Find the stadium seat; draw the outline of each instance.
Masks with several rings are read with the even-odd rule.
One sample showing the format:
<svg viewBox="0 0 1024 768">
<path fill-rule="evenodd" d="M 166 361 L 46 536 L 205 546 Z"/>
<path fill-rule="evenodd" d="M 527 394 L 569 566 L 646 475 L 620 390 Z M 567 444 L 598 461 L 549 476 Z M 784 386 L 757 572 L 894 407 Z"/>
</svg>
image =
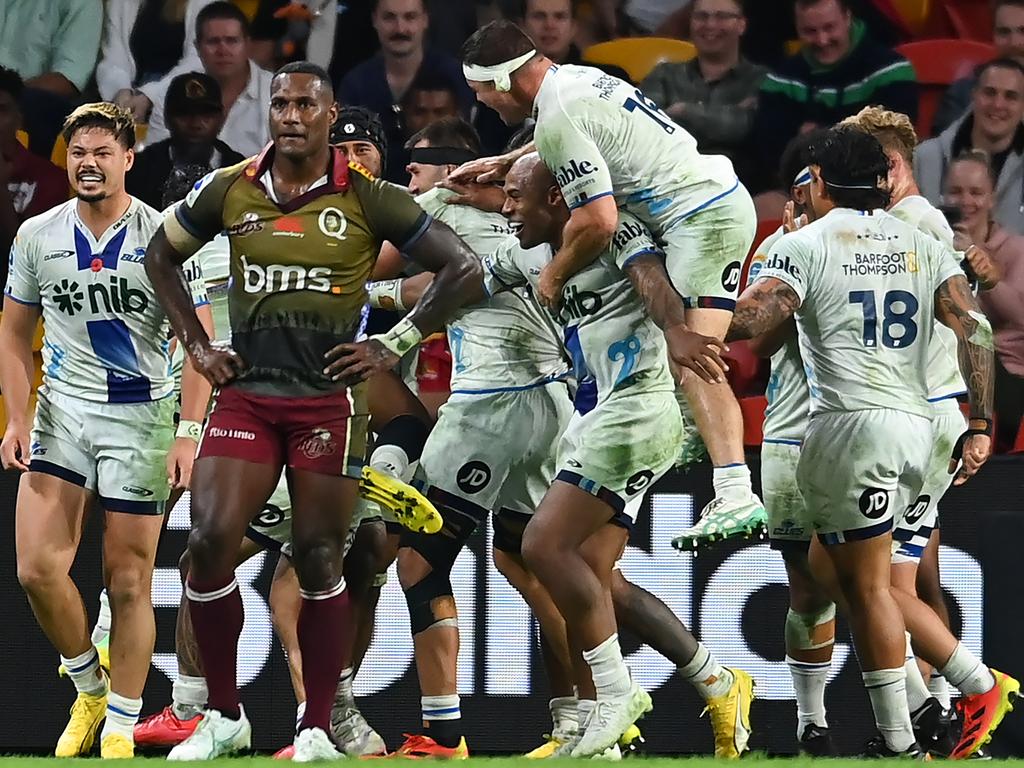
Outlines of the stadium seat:
<svg viewBox="0 0 1024 768">
<path fill-rule="evenodd" d="M 961 39 L 986 42 L 991 41 L 993 28 L 993 13 L 991 0 L 943 0 L 943 9 L 956 35 Z"/>
<path fill-rule="evenodd" d="M 911 32 L 918 34 L 922 32 L 928 23 L 933 9 L 933 0 L 891 0 L 891 5 Z"/>
<path fill-rule="evenodd" d="M 763 395 L 753 397 L 743 397 L 739 399 L 744 425 L 744 446 L 749 447 L 760 447 L 763 441 L 763 426 L 765 410 L 767 406 L 767 400 Z"/>
<path fill-rule="evenodd" d="M 583 60 L 590 63 L 612 65 L 620 67 L 626 71 L 635 83 L 641 82 L 654 68 L 657 64 L 668 61 L 675 62 L 689 61 L 696 56 L 696 48 L 692 43 L 676 39 L 653 37 L 621 38 L 589 46 L 583 53 Z"/>
<path fill-rule="evenodd" d="M 914 67 L 919 85 L 919 104 L 917 121 L 915 127 L 921 140 L 930 136 L 933 119 L 946 88 L 956 80 L 970 75 L 976 66 L 994 58 L 995 50 L 992 44 L 969 40 L 947 39 L 914 41 L 896 47 L 896 51 L 907 58 Z"/>
</svg>

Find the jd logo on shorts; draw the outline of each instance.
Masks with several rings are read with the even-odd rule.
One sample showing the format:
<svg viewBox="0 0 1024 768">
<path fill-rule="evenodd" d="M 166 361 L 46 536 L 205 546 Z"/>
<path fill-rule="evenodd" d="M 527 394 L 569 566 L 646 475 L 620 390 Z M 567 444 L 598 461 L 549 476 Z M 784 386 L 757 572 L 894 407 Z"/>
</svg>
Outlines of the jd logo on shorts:
<svg viewBox="0 0 1024 768">
<path fill-rule="evenodd" d="M 270 528 L 280 524 L 284 519 L 284 514 L 280 507 L 268 503 L 252 523 L 254 527 L 261 528 Z"/>
<path fill-rule="evenodd" d="M 626 492 L 631 495 L 637 494 L 643 490 L 649 485 L 653 478 L 653 472 L 649 470 L 642 470 L 631 476 L 627 481 L 625 487 Z"/>
<path fill-rule="evenodd" d="M 861 495 L 859 501 L 859 507 L 862 514 L 870 519 L 877 519 L 883 517 L 888 510 L 889 502 L 889 492 L 883 489 L 877 488 L 867 488 Z"/>
<path fill-rule="evenodd" d="M 734 292 L 738 289 L 741 277 L 742 267 L 740 261 L 734 261 L 727 266 L 724 270 L 721 277 L 722 284 L 724 289 L 730 292 Z"/>
<path fill-rule="evenodd" d="M 456 477 L 456 481 L 458 486 L 463 492 L 471 494 L 476 493 L 482 490 L 489 484 L 492 474 L 490 468 L 482 462 L 478 461 L 470 461 L 463 465 L 459 470 Z"/>
<path fill-rule="evenodd" d="M 903 523 L 910 525 L 916 524 L 923 516 L 927 510 L 931 500 L 929 495 L 925 494 L 920 496 L 908 507 L 904 516 Z"/>
</svg>

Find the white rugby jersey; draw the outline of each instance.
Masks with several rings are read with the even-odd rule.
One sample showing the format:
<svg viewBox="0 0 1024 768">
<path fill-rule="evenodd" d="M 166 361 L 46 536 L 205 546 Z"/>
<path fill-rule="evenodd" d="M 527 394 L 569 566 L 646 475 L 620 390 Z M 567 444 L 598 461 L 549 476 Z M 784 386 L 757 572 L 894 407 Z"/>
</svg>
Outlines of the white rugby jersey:
<svg viewBox="0 0 1024 768">
<path fill-rule="evenodd" d="M 463 394 L 478 394 L 525 389 L 565 376 L 568 370 L 556 330 L 548 317 L 534 300 L 530 291 L 521 290 L 493 296 L 485 301 L 460 309 L 448 322 L 447 331 L 452 360 L 451 392 Z M 480 257 L 492 251 L 510 238 L 517 242 L 507 221 L 501 214 L 484 212 L 465 205 L 452 205 L 447 202 L 453 195 L 449 190 L 435 189 L 416 197 L 416 202 L 430 215 L 448 225 Z"/>
<path fill-rule="evenodd" d="M 610 246 L 592 263 L 570 278 L 563 288 L 562 299 L 556 319 L 563 328 L 564 346 L 572 361 L 577 385 L 575 408 L 581 413 L 587 413 L 616 391 L 674 391 L 675 387 L 668 365 L 667 349 L 662 331 L 649 316 L 623 268 L 634 257 L 652 253 L 660 255 L 648 231 L 638 219 L 620 211 L 620 221 Z M 527 284 L 535 288 L 541 270 L 554 256 L 547 245 L 524 251 L 514 236 L 484 260 L 485 286 L 492 293 Z"/>
<path fill-rule="evenodd" d="M 792 286 L 802 302 L 796 313 L 802 357 L 807 367 L 812 412 L 875 409 L 900 410 L 930 418 L 934 409 L 927 402 L 928 389 L 925 372 L 934 325 L 934 295 L 937 288 L 953 275 L 963 274 L 951 251 L 886 212 L 834 209 L 818 220 L 779 239 L 771 249 L 759 277 L 774 277 Z"/>
<path fill-rule="evenodd" d="M 956 335 L 952 330 L 937 321 L 931 343 L 927 370 L 928 400 L 935 402 L 966 393 L 966 386 L 959 369 Z M 912 227 L 935 239 L 950 250 L 954 251 L 953 232 L 943 214 L 925 198 L 919 195 L 906 197 L 890 208 L 889 212 Z"/>
<path fill-rule="evenodd" d="M 21 224 L 12 247 L 6 293 L 13 301 L 41 306 L 44 327 L 43 350 L 43 384 L 60 393 L 92 401 L 119 403 L 147 402 L 168 396 L 174 387 L 169 355 L 169 325 L 144 269 L 145 249 L 162 222 L 160 213 L 133 197 L 126 213 L 97 240 L 78 216 L 75 198 Z M 191 285 L 196 305 L 207 302 L 200 282 Z"/>
<path fill-rule="evenodd" d="M 728 157 L 699 154 L 695 139 L 666 115 L 636 87 L 592 67 L 563 65 L 553 66 L 545 76 L 533 106 L 536 118 L 535 143 L 539 154 L 556 179 L 571 210 L 601 196 L 614 195 L 617 205 L 643 221 L 657 239 L 675 224 L 738 187 L 739 181 Z"/>
<path fill-rule="evenodd" d="M 810 407 L 810 395 L 798 338 L 794 337 L 786 340 L 770 359 L 771 372 L 766 391 L 767 407 L 762 431 L 765 442 L 801 443 L 806 432 Z M 756 250 L 748 269 L 748 284 L 756 281 L 764 267 L 766 256 L 778 240 L 786 233 L 781 226 L 777 231 L 768 237 Z"/>
</svg>

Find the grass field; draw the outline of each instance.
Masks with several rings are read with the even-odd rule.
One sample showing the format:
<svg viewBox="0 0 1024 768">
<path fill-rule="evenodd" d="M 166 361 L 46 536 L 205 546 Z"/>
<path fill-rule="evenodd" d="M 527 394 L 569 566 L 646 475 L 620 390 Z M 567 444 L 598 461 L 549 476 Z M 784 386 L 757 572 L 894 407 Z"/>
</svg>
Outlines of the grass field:
<svg viewBox="0 0 1024 768">
<path fill-rule="evenodd" d="M 814 765 L 824 765 L 830 768 L 849 768 L 866 765 L 863 760 L 843 759 L 774 758 L 752 755 L 742 759 L 745 764 L 756 763 L 784 768 L 810 768 Z M 670 766 L 685 766 L 689 768 L 720 768 L 726 764 L 711 757 L 639 757 L 627 758 L 627 763 L 634 763 L 637 768 L 666 768 Z M 0 768 L 55 768 L 68 765 L 69 760 L 41 757 L 0 756 Z M 192 765 L 217 765 L 223 768 L 275 768 L 282 764 L 268 757 L 249 757 L 245 758 L 227 758 L 206 763 L 193 763 Z M 466 763 L 493 768 L 504 768 L 521 767 L 529 763 L 520 757 L 481 757 L 471 759 Z M 132 768 L 137 767 L 156 768 L 164 761 L 162 757 L 150 757 L 118 762 L 119 768 Z M 580 760 L 561 759 L 544 761 L 538 765 L 562 768 L 582 765 Z M 990 761 L 1008 768 L 1024 768 L 1024 759 Z M 880 760 L 867 763 L 872 766 L 907 765 L 906 760 Z M 73 763 L 92 760 L 96 758 L 86 758 L 69 761 Z"/>
</svg>

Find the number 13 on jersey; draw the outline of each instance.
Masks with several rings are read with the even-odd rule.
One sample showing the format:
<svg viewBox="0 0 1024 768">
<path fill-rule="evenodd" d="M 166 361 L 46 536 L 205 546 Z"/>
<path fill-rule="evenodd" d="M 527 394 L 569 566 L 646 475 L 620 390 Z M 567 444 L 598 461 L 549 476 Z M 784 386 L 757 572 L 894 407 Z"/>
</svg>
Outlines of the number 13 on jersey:
<svg viewBox="0 0 1024 768">
<path fill-rule="evenodd" d="M 905 348 L 914 343 L 918 334 L 918 326 L 915 320 L 915 316 L 919 308 L 919 302 L 913 294 L 902 290 L 892 290 L 883 294 L 881 303 L 883 312 L 881 327 L 881 345 L 888 348 Z M 876 296 L 874 291 L 866 291 L 850 291 L 849 296 L 849 304 L 860 304 L 863 314 L 863 342 L 866 347 L 878 347 L 878 320 Z"/>
</svg>

